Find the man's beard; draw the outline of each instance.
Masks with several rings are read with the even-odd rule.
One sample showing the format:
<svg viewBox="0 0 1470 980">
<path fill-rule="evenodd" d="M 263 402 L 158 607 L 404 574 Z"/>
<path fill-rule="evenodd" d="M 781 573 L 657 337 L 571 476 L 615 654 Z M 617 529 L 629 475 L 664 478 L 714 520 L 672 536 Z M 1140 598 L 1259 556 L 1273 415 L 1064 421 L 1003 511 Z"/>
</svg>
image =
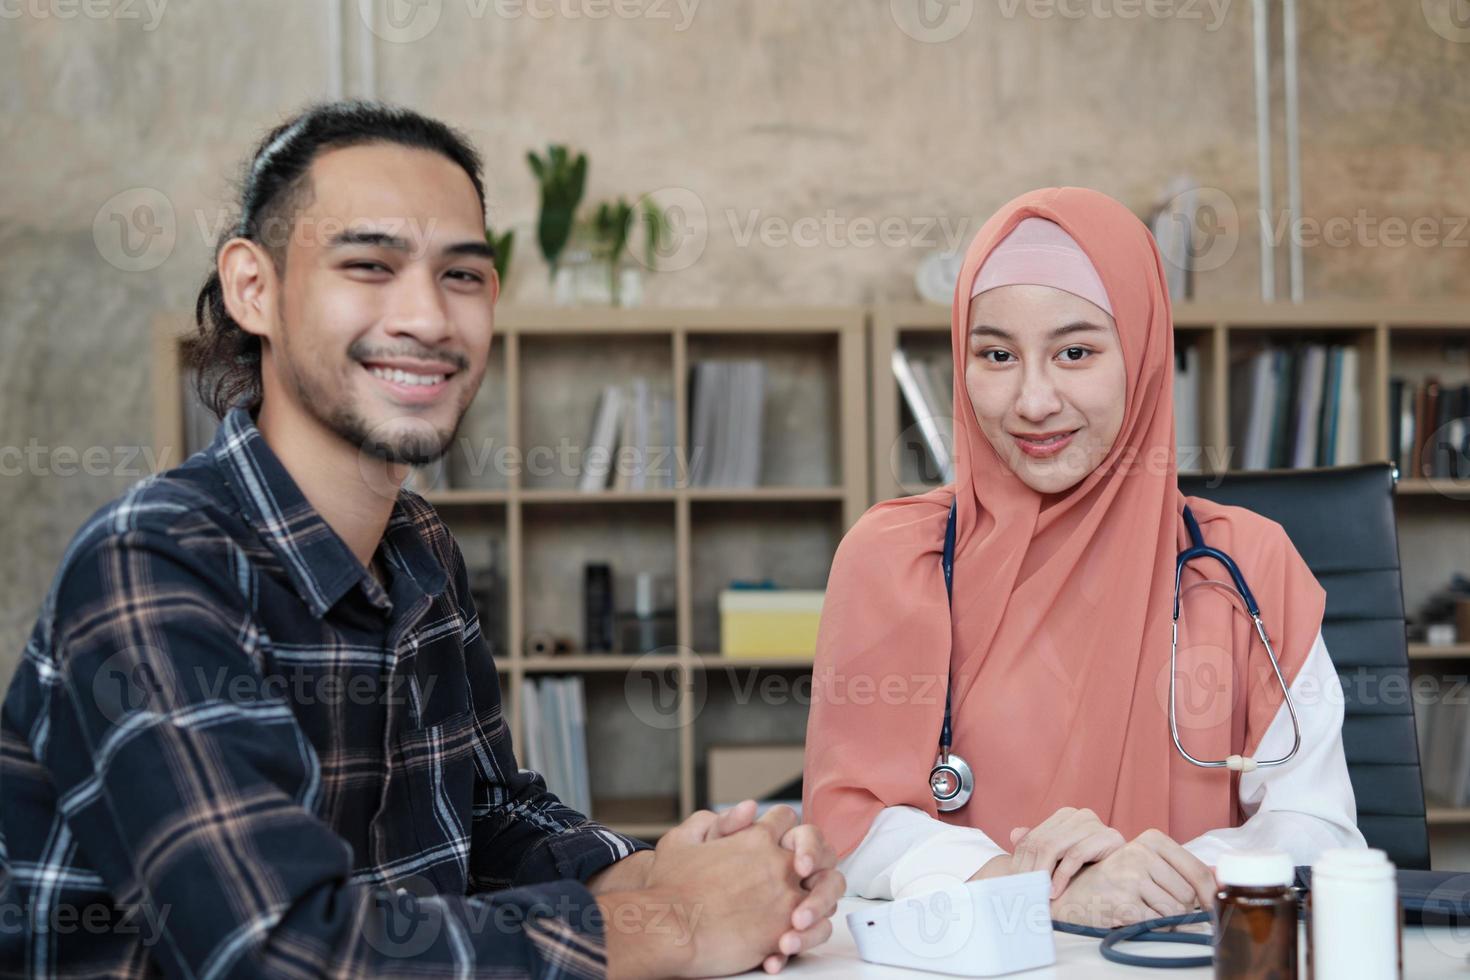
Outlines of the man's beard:
<svg viewBox="0 0 1470 980">
<path fill-rule="evenodd" d="M 461 406 L 453 425 L 446 430 L 434 429 L 426 422 L 412 426 L 411 431 L 401 432 L 390 431 L 387 425 L 372 426 L 348 400 L 344 389 L 339 403 L 334 404 L 320 385 L 293 366 L 291 373 L 298 398 L 305 409 L 332 432 L 363 452 L 388 463 L 422 466 L 437 462 L 449 451 L 467 406 Z"/>
</svg>

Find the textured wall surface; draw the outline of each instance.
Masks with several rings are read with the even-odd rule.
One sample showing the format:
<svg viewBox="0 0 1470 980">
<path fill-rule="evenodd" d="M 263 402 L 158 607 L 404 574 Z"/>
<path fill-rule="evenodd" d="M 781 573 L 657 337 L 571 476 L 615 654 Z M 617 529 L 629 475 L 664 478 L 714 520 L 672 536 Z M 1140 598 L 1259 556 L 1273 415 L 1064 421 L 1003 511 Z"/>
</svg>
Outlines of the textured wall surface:
<svg viewBox="0 0 1470 980">
<path fill-rule="evenodd" d="M 648 192 L 685 210 L 691 231 L 670 270 L 648 282 L 650 304 L 852 303 L 911 299 L 914 264 L 931 248 L 964 243 L 995 206 L 1033 186 L 1065 182 L 1096 186 L 1143 212 L 1181 172 L 1215 189 L 1225 209 L 1223 262 L 1198 278 L 1201 298 L 1256 298 L 1258 287 L 1257 210 L 1250 5 L 1242 0 L 493 0 L 392 0 L 376 14 L 375 94 L 448 118 L 469 132 L 486 154 L 493 223 L 520 229 L 521 245 L 507 298 L 528 304 L 547 300 L 544 266 L 531 247 L 534 200 L 523 152 L 552 140 L 574 143 L 591 154 L 590 198 Z M 129 448 L 150 440 L 149 323 L 157 312 L 189 308 L 226 209 L 237 164 L 261 130 L 300 103 L 328 93 L 334 52 L 324 4 L 274 0 L 227 4 L 179 0 L 5 0 L 0 18 L 0 447 L 7 449 L 0 486 L 0 678 L 7 678 L 62 549 L 78 522 L 148 469 Z M 1470 33 L 1448 18 L 1455 0 L 1302 0 L 1302 134 L 1305 216 L 1350 223 L 1343 244 L 1310 244 L 1305 255 L 1308 298 L 1470 299 L 1470 178 Z M 359 2 L 344 0 L 347 93 L 363 92 Z M 1390 221 L 1421 222 L 1418 242 L 1398 243 Z M 93 452 L 85 474 L 65 448 Z M 923 24 L 912 15 L 917 4 L 938 18 Z"/>
</svg>

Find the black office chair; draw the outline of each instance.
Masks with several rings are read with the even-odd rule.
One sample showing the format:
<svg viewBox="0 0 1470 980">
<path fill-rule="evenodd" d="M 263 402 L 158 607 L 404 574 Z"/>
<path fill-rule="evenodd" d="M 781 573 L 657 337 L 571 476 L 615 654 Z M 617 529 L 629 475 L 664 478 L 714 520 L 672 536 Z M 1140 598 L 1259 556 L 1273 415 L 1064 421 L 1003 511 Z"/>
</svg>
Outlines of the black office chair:
<svg viewBox="0 0 1470 980">
<path fill-rule="evenodd" d="M 1184 494 L 1247 508 L 1280 523 L 1327 593 L 1322 634 L 1345 691 L 1344 748 L 1358 808 L 1358 825 L 1369 846 L 1383 849 L 1399 868 L 1429 869 L 1429 845 L 1409 675 L 1400 567 L 1393 502 L 1394 469 L 1386 462 L 1347 467 L 1233 473 L 1219 477 L 1180 474 L 1179 483 Z"/>
</svg>

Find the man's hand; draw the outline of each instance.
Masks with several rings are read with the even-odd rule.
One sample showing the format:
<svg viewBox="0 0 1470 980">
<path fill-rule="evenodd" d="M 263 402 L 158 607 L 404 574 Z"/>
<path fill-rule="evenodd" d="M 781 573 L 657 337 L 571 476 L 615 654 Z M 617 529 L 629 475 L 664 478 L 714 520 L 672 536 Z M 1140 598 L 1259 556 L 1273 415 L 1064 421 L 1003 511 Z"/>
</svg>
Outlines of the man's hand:
<svg viewBox="0 0 1470 980">
<path fill-rule="evenodd" d="M 717 815 L 704 811 L 692 815 L 670 834 L 680 840 L 709 841 L 729 836 L 757 824 L 764 826 L 792 856 L 793 866 L 807 895 L 793 910 L 789 929 L 781 935 L 773 952 L 764 959 L 762 966 L 767 973 L 779 973 L 789 958 L 825 942 L 831 935 L 831 917 L 835 914 L 837 902 L 845 891 L 845 880 L 836 867 L 836 855 L 815 825 L 799 824 L 794 811 L 785 805 L 774 807 L 756 822 L 757 805 L 754 800 L 747 800 Z"/>
<path fill-rule="evenodd" d="M 1124 846 L 1125 840 L 1121 833 L 1103 823 L 1091 809 L 1063 807 L 1034 828 L 1018 827 L 1011 831 L 1012 856 L 1006 874 L 1015 874 L 1042 869 L 1052 875 L 1051 900 L 1060 896 L 1083 865 L 1101 860 Z"/>
<path fill-rule="evenodd" d="M 1065 891 L 1050 904 L 1053 919 L 1104 928 L 1113 928 L 1150 918 L 1187 913 L 1196 907 L 1213 908 L 1216 884 L 1211 868 L 1161 831 L 1150 829 L 1077 874 Z"/>
</svg>

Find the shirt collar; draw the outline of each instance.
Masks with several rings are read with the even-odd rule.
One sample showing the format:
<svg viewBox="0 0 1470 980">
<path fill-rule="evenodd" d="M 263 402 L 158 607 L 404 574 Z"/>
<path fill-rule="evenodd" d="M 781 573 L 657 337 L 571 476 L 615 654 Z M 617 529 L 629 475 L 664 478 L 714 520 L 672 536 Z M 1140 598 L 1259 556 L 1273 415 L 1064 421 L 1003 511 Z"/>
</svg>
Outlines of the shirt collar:
<svg viewBox="0 0 1470 980">
<path fill-rule="evenodd" d="M 207 452 L 236 496 L 246 520 L 279 559 L 298 594 L 319 619 L 359 581 L 374 604 L 391 610 L 387 595 L 347 545 L 311 505 L 259 431 L 246 406 L 229 410 Z M 421 535 L 422 510 L 433 510 L 409 491 L 399 491 L 380 550 L 396 571 L 406 572 L 426 594 L 433 595 L 443 590 L 448 576 Z"/>
</svg>

